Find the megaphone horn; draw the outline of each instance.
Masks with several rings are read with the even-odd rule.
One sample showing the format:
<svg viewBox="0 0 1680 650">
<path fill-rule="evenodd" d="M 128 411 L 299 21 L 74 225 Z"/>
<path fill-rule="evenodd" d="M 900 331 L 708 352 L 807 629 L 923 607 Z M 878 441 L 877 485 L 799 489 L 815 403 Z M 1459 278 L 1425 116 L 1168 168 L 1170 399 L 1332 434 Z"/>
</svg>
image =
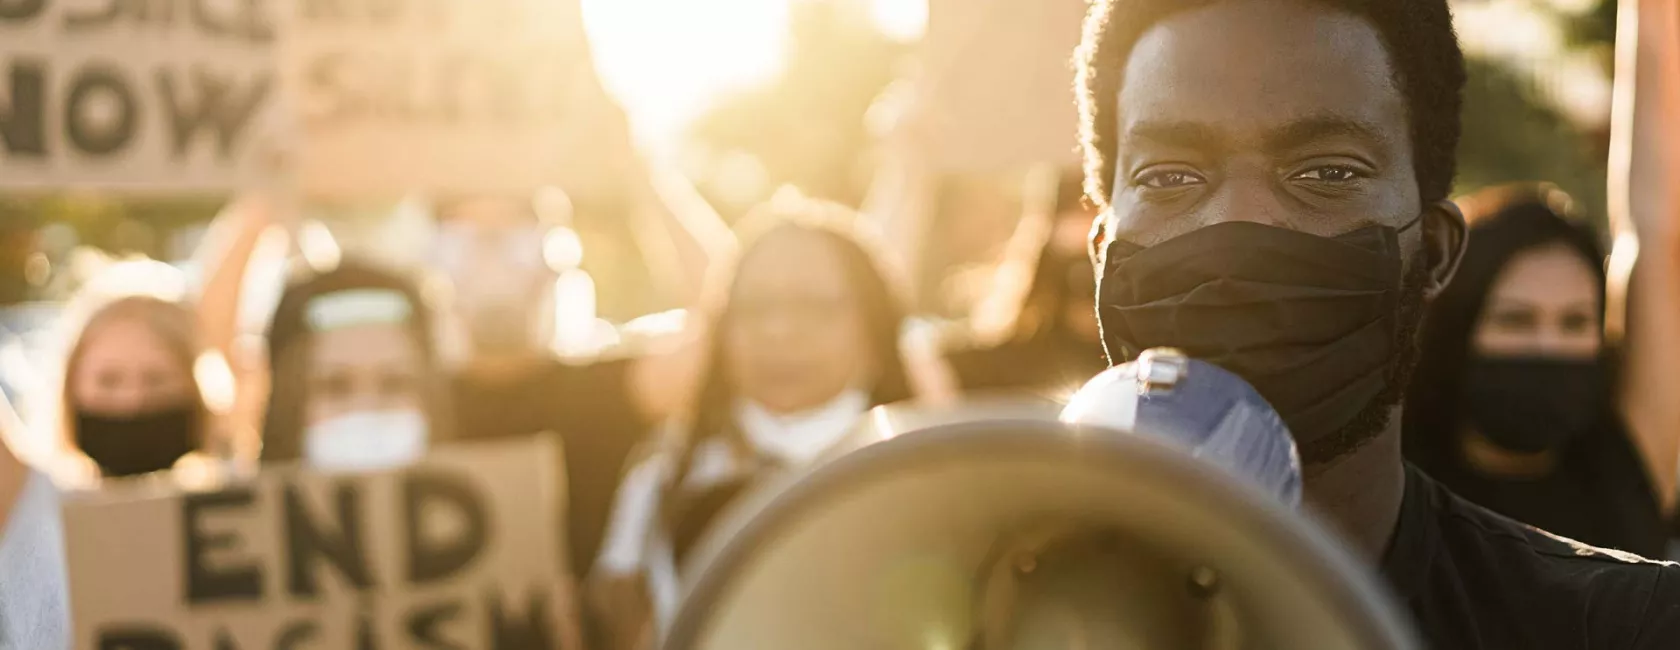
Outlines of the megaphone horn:
<svg viewBox="0 0 1680 650">
<path fill-rule="evenodd" d="M 1238 648 L 1403 650 L 1417 647 L 1409 629 L 1368 571 L 1288 502 L 1299 471 L 1287 431 L 1255 391 L 1229 373 L 1170 352 L 1151 357 L 1163 370 L 1121 365 L 1086 385 L 1065 417 L 1087 421 L 1059 422 L 1039 413 L 980 408 L 964 419 L 961 411 L 926 412 L 894 406 L 872 414 L 860 448 L 773 485 L 727 516 L 685 566 L 688 590 L 662 646 L 669 650 L 759 648 L 927 650 L 1059 650 L 1067 648 Z M 1100 426 L 1116 407 L 1131 410 L 1129 430 Z"/>
</svg>

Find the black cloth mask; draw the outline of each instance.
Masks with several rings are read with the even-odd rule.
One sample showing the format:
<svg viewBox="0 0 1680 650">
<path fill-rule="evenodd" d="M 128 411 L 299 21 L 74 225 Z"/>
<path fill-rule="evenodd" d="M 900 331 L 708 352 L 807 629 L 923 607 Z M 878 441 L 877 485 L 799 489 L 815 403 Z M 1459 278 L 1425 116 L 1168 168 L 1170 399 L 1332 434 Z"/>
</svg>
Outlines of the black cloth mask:
<svg viewBox="0 0 1680 650">
<path fill-rule="evenodd" d="M 193 451 L 198 417 L 196 408 L 187 406 L 133 416 L 115 417 L 79 412 L 75 413 L 76 441 L 81 450 L 98 465 L 106 477 L 123 477 L 140 475 L 171 468 L 178 459 Z"/>
<path fill-rule="evenodd" d="M 1606 407 L 1605 379 L 1600 365 L 1595 360 L 1569 360 L 1529 357 L 1497 358 L 1472 358 L 1467 365 L 1463 388 L 1462 401 L 1469 424 L 1500 447 L 1519 452 L 1538 452 L 1557 448 L 1569 440 L 1590 430 Z"/>
<path fill-rule="evenodd" d="M 1250 222 L 1228 222 L 1202 228 L 1148 248 L 1117 240 L 1108 245 L 1098 293 L 1098 312 L 1105 348 L 1114 363 L 1129 361 L 1148 348 L 1171 347 L 1230 370 L 1247 380 L 1281 415 L 1297 442 L 1304 445 L 1340 432 L 1387 387 L 1396 345 L 1403 279 L 1399 234 L 1421 220 L 1421 215 L 1402 228 L 1370 226 L 1331 238 Z"/>
</svg>

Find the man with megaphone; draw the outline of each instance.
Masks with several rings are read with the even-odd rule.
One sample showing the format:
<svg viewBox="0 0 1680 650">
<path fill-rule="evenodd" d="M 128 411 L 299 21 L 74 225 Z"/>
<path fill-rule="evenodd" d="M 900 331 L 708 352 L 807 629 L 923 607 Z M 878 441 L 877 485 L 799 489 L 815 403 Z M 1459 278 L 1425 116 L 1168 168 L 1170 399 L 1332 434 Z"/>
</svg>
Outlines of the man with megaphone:
<svg viewBox="0 0 1680 650">
<path fill-rule="evenodd" d="M 1094 0 L 1078 57 L 1087 193 L 1104 212 L 1098 263 L 1097 316 L 1112 368 L 1076 394 L 1060 424 L 1029 413 L 872 414 L 862 447 L 755 495 L 709 546 L 663 647 L 679 650 L 744 647 L 1001 649 L 1160 648 L 1585 649 L 1680 648 L 1680 566 L 1587 546 L 1523 526 L 1460 499 L 1402 460 L 1400 413 L 1425 305 L 1448 284 L 1466 248 L 1466 221 L 1450 201 L 1465 69 L 1447 0 Z M 1335 542 L 1270 497 L 1305 505 L 1339 534 Z M 1380 570 L 1392 593 L 1373 587 L 1364 568 Z M 1407 608 L 1413 634 L 1389 606 L 1390 596 Z M 1207 468 L 1233 469 L 1241 485 Z"/>
<path fill-rule="evenodd" d="M 1446 0 L 1251 0 L 1245 1 L 1101 0 L 1093 6 L 1079 55 L 1082 125 L 1090 197 L 1105 209 L 1106 240 L 1100 252 L 1098 312 L 1110 360 L 1128 362 L 1147 349 L 1169 345 L 1238 373 L 1275 407 L 1296 439 L 1305 468 L 1304 499 L 1359 553 L 1381 568 L 1431 648 L 1680 648 L 1680 568 L 1592 548 L 1526 528 L 1457 498 L 1401 460 L 1400 399 L 1418 354 L 1415 339 L 1426 305 L 1451 279 L 1467 241 L 1464 219 L 1446 197 L 1453 181 L 1464 65 Z"/>
</svg>

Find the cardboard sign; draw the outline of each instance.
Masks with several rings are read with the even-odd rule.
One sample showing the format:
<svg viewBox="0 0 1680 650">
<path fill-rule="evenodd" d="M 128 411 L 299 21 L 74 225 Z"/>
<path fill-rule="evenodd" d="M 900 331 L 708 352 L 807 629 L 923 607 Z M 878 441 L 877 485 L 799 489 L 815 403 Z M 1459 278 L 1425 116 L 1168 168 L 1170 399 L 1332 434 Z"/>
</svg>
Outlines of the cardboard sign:
<svg viewBox="0 0 1680 650">
<path fill-rule="evenodd" d="M 330 199 L 415 192 L 443 194 L 528 192 L 543 185 L 558 184 L 570 191 L 586 191 L 613 179 L 621 149 L 628 147 L 628 132 L 594 76 L 577 0 L 295 0 L 282 43 L 282 80 L 304 144 L 296 159 L 300 188 L 308 195 Z"/>
<path fill-rule="evenodd" d="M 227 190 L 255 172 L 263 160 L 258 135 L 277 89 L 272 47 L 277 35 L 270 4 L 262 0 L 8 0 L 0 2 L 0 190 L 88 188 L 162 192 Z"/>
<path fill-rule="evenodd" d="M 561 513 L 556 444 L 546 437 L 524 441 L 450 449 L 408 469 L 378 474 L 320 474 L 291 469 L 266 472 L 254 482 L 213 492 L 183 493 L 137 485 L 66 500 L 64 519 L 76 650 L 171 650 L 472 648 L 490 650 L 558 650 L 574 615 L 558 529 Z"/>
</svg>

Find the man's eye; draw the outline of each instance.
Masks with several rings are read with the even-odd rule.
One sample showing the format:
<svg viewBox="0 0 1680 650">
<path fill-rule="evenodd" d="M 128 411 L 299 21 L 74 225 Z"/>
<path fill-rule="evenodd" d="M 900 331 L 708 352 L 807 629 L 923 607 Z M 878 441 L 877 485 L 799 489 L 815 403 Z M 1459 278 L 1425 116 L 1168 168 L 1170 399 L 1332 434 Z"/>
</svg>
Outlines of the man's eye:
<svg viewBox="0 0 1680 650">
<path fill-rule="evenodd" d="M 1200 184 L 1206 181 L 1203 178 L 1193 173 L 1182 171 L 1158 171 L 1140 175 L 1137 179 L 1137 184 L 1151 189 L 1168 189 Z"/>
<path fill-rule="evenodd" d="M 1308 180 L 1328 182 L 1346 182 L 1358 179 L 1364 176 L 1361 172 L 1351 167 L 1336 165 L 1328 165 L 1309 169 L 1299 173 L 1293 178 L 1297 180 Z"/>
</svg>

